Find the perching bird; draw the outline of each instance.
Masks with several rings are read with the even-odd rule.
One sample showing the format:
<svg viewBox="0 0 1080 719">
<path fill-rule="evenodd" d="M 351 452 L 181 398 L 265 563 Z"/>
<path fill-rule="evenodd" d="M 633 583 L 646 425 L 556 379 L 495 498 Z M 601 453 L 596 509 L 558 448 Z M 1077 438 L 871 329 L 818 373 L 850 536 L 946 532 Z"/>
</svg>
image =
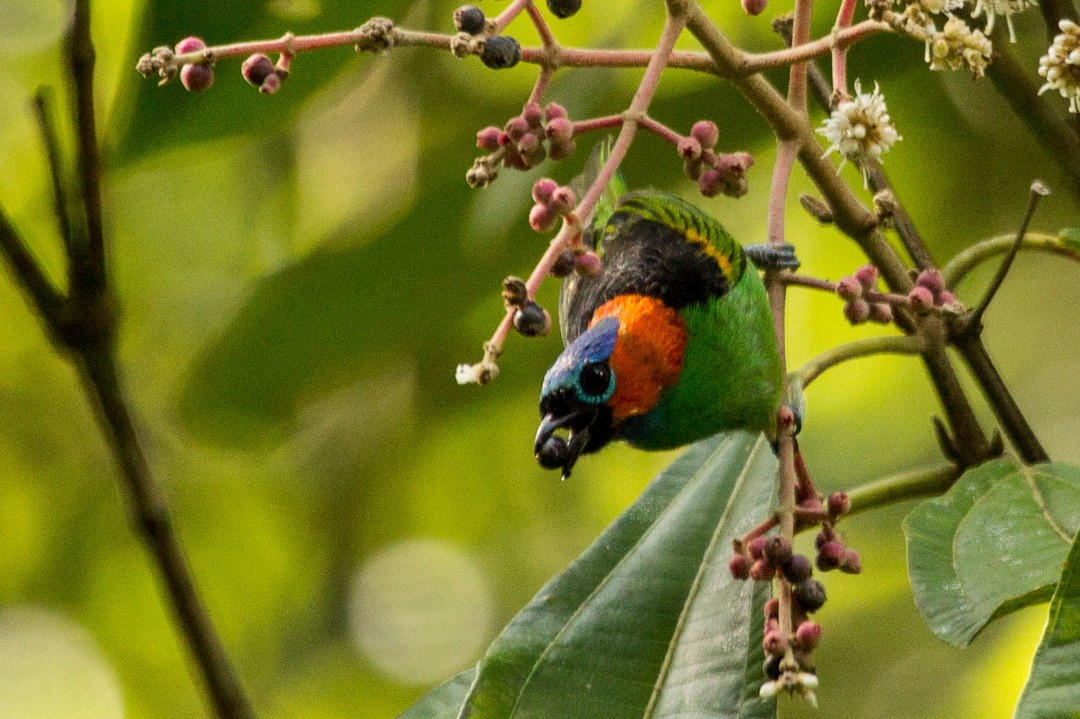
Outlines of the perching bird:
<svg viewBox="0 0 1080 719">
<path fill-rule="evenodd" d="M 654 190 L 628 192 L 620 176 L 615 177 L 598 206 L 583 241 L 603 257 L 601 272 L 593 278 L 574 274 L 565 280 L 560 297 L 560 325 L 566 347 L 544 377 L 540 405 L 542 419 L 533 448 L 542 466 L 562 469 L 564 480 L 581 454 L 595 452 L 618 438 L 638 448 L 653 450 L 676 448 L 724 430 L 743 429 L 773 434 L 782 392 L 781 365 L 766 291 L 753 262 L 775 268 L 798 267 L 791 246 L 757 245 L 744 249 L 713 218 L 678 196 Z M 606 149 L 602 145 L 591 161 L 599 166 Z M 554 433 L 562 427 L 570 431 L 566 440 Z"/>
</svg>

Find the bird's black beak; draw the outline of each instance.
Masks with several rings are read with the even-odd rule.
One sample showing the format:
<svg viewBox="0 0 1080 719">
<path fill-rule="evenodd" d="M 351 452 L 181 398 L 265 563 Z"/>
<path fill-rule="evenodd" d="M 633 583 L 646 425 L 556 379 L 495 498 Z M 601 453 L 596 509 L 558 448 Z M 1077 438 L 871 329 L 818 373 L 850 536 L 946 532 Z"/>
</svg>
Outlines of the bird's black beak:
<svg viewBox="0 0 1080 719">
<path fill-rule="evenodd" d="M 578 458 L 589 443 L 592 427 L 599 413 L 598 408 L 584 407 L 571 412 L 559 415 L 549 412 L 544 416 L 538 429 L 534 445 L 534 453 L 541 466 L 551 469 L 561 468 L 564 481 L 570 476 L 572 469 Z M 566 440 L 554 434 L 561 428 L 569 428 L 568 436 Z"/>
</svg>

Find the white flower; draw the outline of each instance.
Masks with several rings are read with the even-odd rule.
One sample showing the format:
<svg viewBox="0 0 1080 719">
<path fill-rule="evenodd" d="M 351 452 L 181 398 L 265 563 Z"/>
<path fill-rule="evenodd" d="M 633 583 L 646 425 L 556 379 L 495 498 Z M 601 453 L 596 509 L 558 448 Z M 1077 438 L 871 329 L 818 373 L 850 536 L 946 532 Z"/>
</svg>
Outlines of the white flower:
<svg viewBox="0 0 1080 719">
<path fill-rule="evenodd" d="M 455 372 L 455 376 L 457 383 L 461 385 L 470 384 L 486 384 L 493 380 L 497 375 L 499 370 L 498 366 L 492 362 L 484 361 L 474 364 L 462 364 L 458 365 Z"/>
<path fill-rule="evenodd" d="M 1062 33 L 1057 35 L 1047 53 L 1040 60 L 1039 74 L 1046 79 L 1046 83 L 1040 88 L 1039 93 L 1054 89 L 1058 90 L 1063 97 L 1069 100 L 1071 113 L 1080 113 L 1080 25 L 1067 19 L 1063 19 L 1058 23 Z"/>
<path fill-rule="evenodd" d="M 1008 26 L 1010 42 L 1016 43 L 1015 31 L 1012 20 L 1013 15 L 1037 4 L 1036 0 L 975 0 L 975 6 L 971 17 L 977 17 L 985 12 L 986 20 L 985 35 L 991 35 L 997 15 L 1004 15 Z"/>
<path fill-rule="evenodd" d="M 950 14 L 954 11 L 963 7 L 965 0 L 920 0 L 920 4 L 927 13 L 934 14 Z"/>
<path fill-rule="evenodd" d="M 936 31 L 927 38 L 928 60 L 933 71 L 947 67 L 954 70 L 966 65 L 976 77 L 982 77 L 992 54 L 992 43 L 981 31 L 973 30 L 963 21 L 956 17 L 950 17 L 940 32 Z"/>
<path fill-rule="evenodd" d="M 900 138 L 888 114 L 884 98 L 876 82 L 873 94 L 862 93 L 860 81 L 855 81 L 855 98 L 840 103 L 817 131 L 831 143 L 822 158 L 835 151 L 842 157 L 841 168 L 848 159 L 861 166 L 869 160 L 879 160 Z M 864 183 L 866 179 L 866 171 L 863 167 Z"/>
</svg>

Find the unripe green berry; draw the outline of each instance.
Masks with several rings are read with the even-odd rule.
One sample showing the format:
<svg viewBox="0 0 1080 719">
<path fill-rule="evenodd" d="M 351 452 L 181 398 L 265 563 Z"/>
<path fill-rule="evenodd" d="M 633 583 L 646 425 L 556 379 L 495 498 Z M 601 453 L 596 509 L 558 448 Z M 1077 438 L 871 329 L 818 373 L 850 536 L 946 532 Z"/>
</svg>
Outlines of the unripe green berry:
<svg viewBox="0 0 1080 719">
<path fill-rule="evenodd" d="M 195 92 L 202 92 L 209 88 L 214 83 L 214 71 L 212 67 L 202 64 L 185 64 L 182 68 L 180 74 L 181 81 L 183 85 L 188 91 Z"/>
<path fill-rule="evenodd" d="M 550 330 L 551 324 L 550 317 L 546 310 L 535 302 L 530 300 L 518 309 L 514 317 L 514 328 L 522 335 L 526 337 L 537 337 L 546 336 Z"/>
<path fill-rule="evenodd" d="M 815 612 L 823 606 L 827 599 L 824 586 L 818 581 L 814 579 L 808 579 L 794 586 L 792 592 L 793 598 L 806 613 L 811 613 Z"/>
<path fill-rule="evenodd" d="M 575 14 L 580 8 L 582 4 L 582 0 L 547 0 L 547 5 L 550 11 L 557 17 L 561 19 L 567 18 Z"/>
<path fill-rule="evenodd" d="M 514 67 L 521 60 L 521 45 L 514 37 L 499 35 L 487 39 L 480 57 L 482 62 L 488 67 L 494 69 L 506 69 Z"/>
<path fill-rule="evenodd" d="M 471 35 L 476 35 L 480 33 L 484 30 L 486 19 L 482 10 L 478 7 L 471 5 L 464 5 L 455 10 L 453 16 L 455 27 L 460 31 L 465 32 Z"/>
<path fill-rule="evenodd" d="M 242 64 L 242 75 L 247 82 L 256 88 L 261 87 L 263 83 L 270 75 L 274 74 L 275 70 L 273 63 L 267 55 L 259 53 L 250 55 Z"/>
</svg>

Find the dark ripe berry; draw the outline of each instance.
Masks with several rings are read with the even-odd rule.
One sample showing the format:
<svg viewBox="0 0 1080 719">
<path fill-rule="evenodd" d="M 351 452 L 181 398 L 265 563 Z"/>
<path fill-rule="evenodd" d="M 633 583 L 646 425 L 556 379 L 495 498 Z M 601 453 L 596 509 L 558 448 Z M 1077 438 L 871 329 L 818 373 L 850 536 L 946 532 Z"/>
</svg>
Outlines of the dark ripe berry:
<svg viewBox="0 0 1080 719">
<path fill-rule="evenodd" d="M 214 82 L 214 70 L 210 66 L 202 64 L 187 64 L 182 67 L 180 74 L 181 81 L 183 85 L 188 91 L 195 92 L 202 92 L 209 88 Z"/>
<path fill-rule="evenodd" d="M 810 578 L 812 574 L 812 568 L 810 560 L 806 556 L 799 554 L 794 554 L 788 562 L 780 567 L 783 574 L 792 584 L 796 584 Z"/>
<path fill-rule="evenodd" d="M 691 131 L 691 136 L 698 140 L 703 148 L 711 148 L 715 146 L 718 141 L 719 135 L 719 131 L 716 123 L 706 120 L 700 120 L 693 125 Z"/>
<path fill-rule="evenodd" d="M 775 567 L 780 567 L 787 563 L 792 558 L 792 547 L 790 541 L 778 536 L 771 536 L 766 539 L 764 547 L 764 557 L 768 563 Z"/>
<path fill-rule="evenodd" d="M 553 227 L 558 217 L 549 206 L 537 203 L 533 206 L 529 215 L 529 225 L 536 231 L 541 233 L 550 231 Z"/>
<path fill-rule="evenodd" d="M 788 643 L 786 638 L 782 632 L 778 630 L 767 631 L 764 636 L 763 641 L 763 647 L 766 654 L 774 656 L 780 656 L 784 654 L 787 648 Z"/>
<path fill-rule="evenodd" d="M 818 581 L 814 579 L 807 579 L 794 586 L 792 593 L 793 598 L 806 613 L 813 613 L 822 607 L 826 601 L 826 594 L 824 586 Z"/>
<path fill-rule="evenodd" d="M 844 559 L 846 550 L 842 543 L 834 539 L 831 539 L 823 544 L 820 548 L 816 559 L 816 563 L 819 570 L 824 571 L 830 571 L 839 567 Z"/>
<path fill-rule="evenodd" d="M 809 651 L 815 648 L 819 641 L 822 633 L 822 629 L 821 625 L 815 622 L 807 620 L 800 623 L 796 630 L 795 639 L 795 644 L 801 649 L 805 651 Z"/>
<path fill-rule="evenodd" d="M 576 262 L 576 255 L 571 251 L 567 250 L 562 252 L 556 259 L 550 270 L 550 275 L 560 278 L 567 277 L 574 269 Z"/>
<path fill-rule="evenodd" d="M 768 655 L 763 664 L 763 672 L 767 679 L 774 681 L 778 680 L 781 675 L 781 670 L 780 666 L 782 661 L 782 657 L 778 655 Z"/>
<path fill-rule="evenodd" d="M 465 5 L 456 9 L 453 14 L 454 24 L 459 31 L 465 32 L 471 35 L 476 35 L 480 33 L 484 30 L 486 19 L 482 10 L 478 7 L 471 5 Z"/>
<path fill-rule="evenodd" d="M 767 0 L 742 0 L 741 4 L 743 9 L 748 15 L 755 16 L 763 12 L 767 5 Z"/>
<path fill-rule="evenodd" d="M 538 462 L 544 469 L 555 469 L 563 467 L 569 457 L 569 452 L 566 442 L 560 437 L 553 435 L 547 439 L 536 456 Z"/>
<path fill-rule="evenodd" d="M 861 298 L 863 289 L 861 284 L 854 276 L 847 276 L 838 281 L 836 287 L 836 294 L 841 298 L 848 301 Z"/>
<path fill-rule="evenodd" d="M 768 599 L 764 606 L 764 614 L 766 619 L 777 619 L 779 615 L 779 601 L 776 597 Z"/>
<path fill-rule="evenodd" d="M 514 317 L 514 326 L 519 333 L 526 337 L 547 336 L 551 326 L 551 321 L 547 311 L 535 302 L 530 300 L 518 309 Z"/>
<path fill-rule="evenodd" d="M 857 550 L 849 548 L 847 549 L 839 567 L 841 571 L 850 574 L 859 574 L 861 571 L 861 559 Z"/>
<path fill-rule="evenodd" d="M 912 310 L 917 313 L 922 314 L 928 312 L 934 305 L 933 293 L 927 288 L 923 286 L 916 286 L 909 291 L 908 298 Z"/>
<path fill-rule="evenodd" d="M 834 492 L 828 496 L 828 508 L 829 514 L 835 517 L 845 514 L 851 509 L 851 502 L 846 492 Z"/>
<path fill-rule="evenodd" d="M 489 126 L 477 132 L 477 148 L 485 151 L 492 152 L 498 149 L 500 136 L 504 133 L 496 126 Z"/>
<path fill-rule="evenodd" d="M 765 560 L 756 560 L 751 567 L 750 572 L 750 576 L 756 581 L 769 581 L 775 576 L 775 568 L 767 563 Z"/>
<path fill-rule="evenodd" d="M 494 69 L 506 69 L 514 67 L 521 60 L 521 47 L 518 41 L 512 37 L 499 35 L 487 39 L 480 57 L 482 62 L 488 67 Z"/>
<path fill-rule="evenodd" d="M 176 54 L 184 54 L 205 49 L 206 45 L 202 39 L 194 36 L 190 36 L 178 42 L 175 48 Z"/>
<path fill-rule="evenodd" d="M 765 537 L 756 537 L 747 544 L 747 550 L 753 559 L 764 559 Z"/>
<path fill-rule="evenodd" d="M 242 75 L 248 83 L 256 87 L 260 87 L 269 75 L 273 74 L 275 70 L 273 63 L 268 56 L 261 54 L 253 54 L 248 57 L 242 65 Z"/>
<path fill-rule="evenodd" d="M 580 8 L 582 4 L 582 0 L 547 0 L 547 4 L 550 11 L 557 17 L 561 19 L 567 18 L 575 14 Z"/>
<path fill-rule="evenodd" d="M 750 560 L 746 555 L 740 554 L 734 554 L 729 561 L 729 571 L 732 577 L 737 580 L 745 580 L 749 578 L 750 572 Z"/>
</svg>

